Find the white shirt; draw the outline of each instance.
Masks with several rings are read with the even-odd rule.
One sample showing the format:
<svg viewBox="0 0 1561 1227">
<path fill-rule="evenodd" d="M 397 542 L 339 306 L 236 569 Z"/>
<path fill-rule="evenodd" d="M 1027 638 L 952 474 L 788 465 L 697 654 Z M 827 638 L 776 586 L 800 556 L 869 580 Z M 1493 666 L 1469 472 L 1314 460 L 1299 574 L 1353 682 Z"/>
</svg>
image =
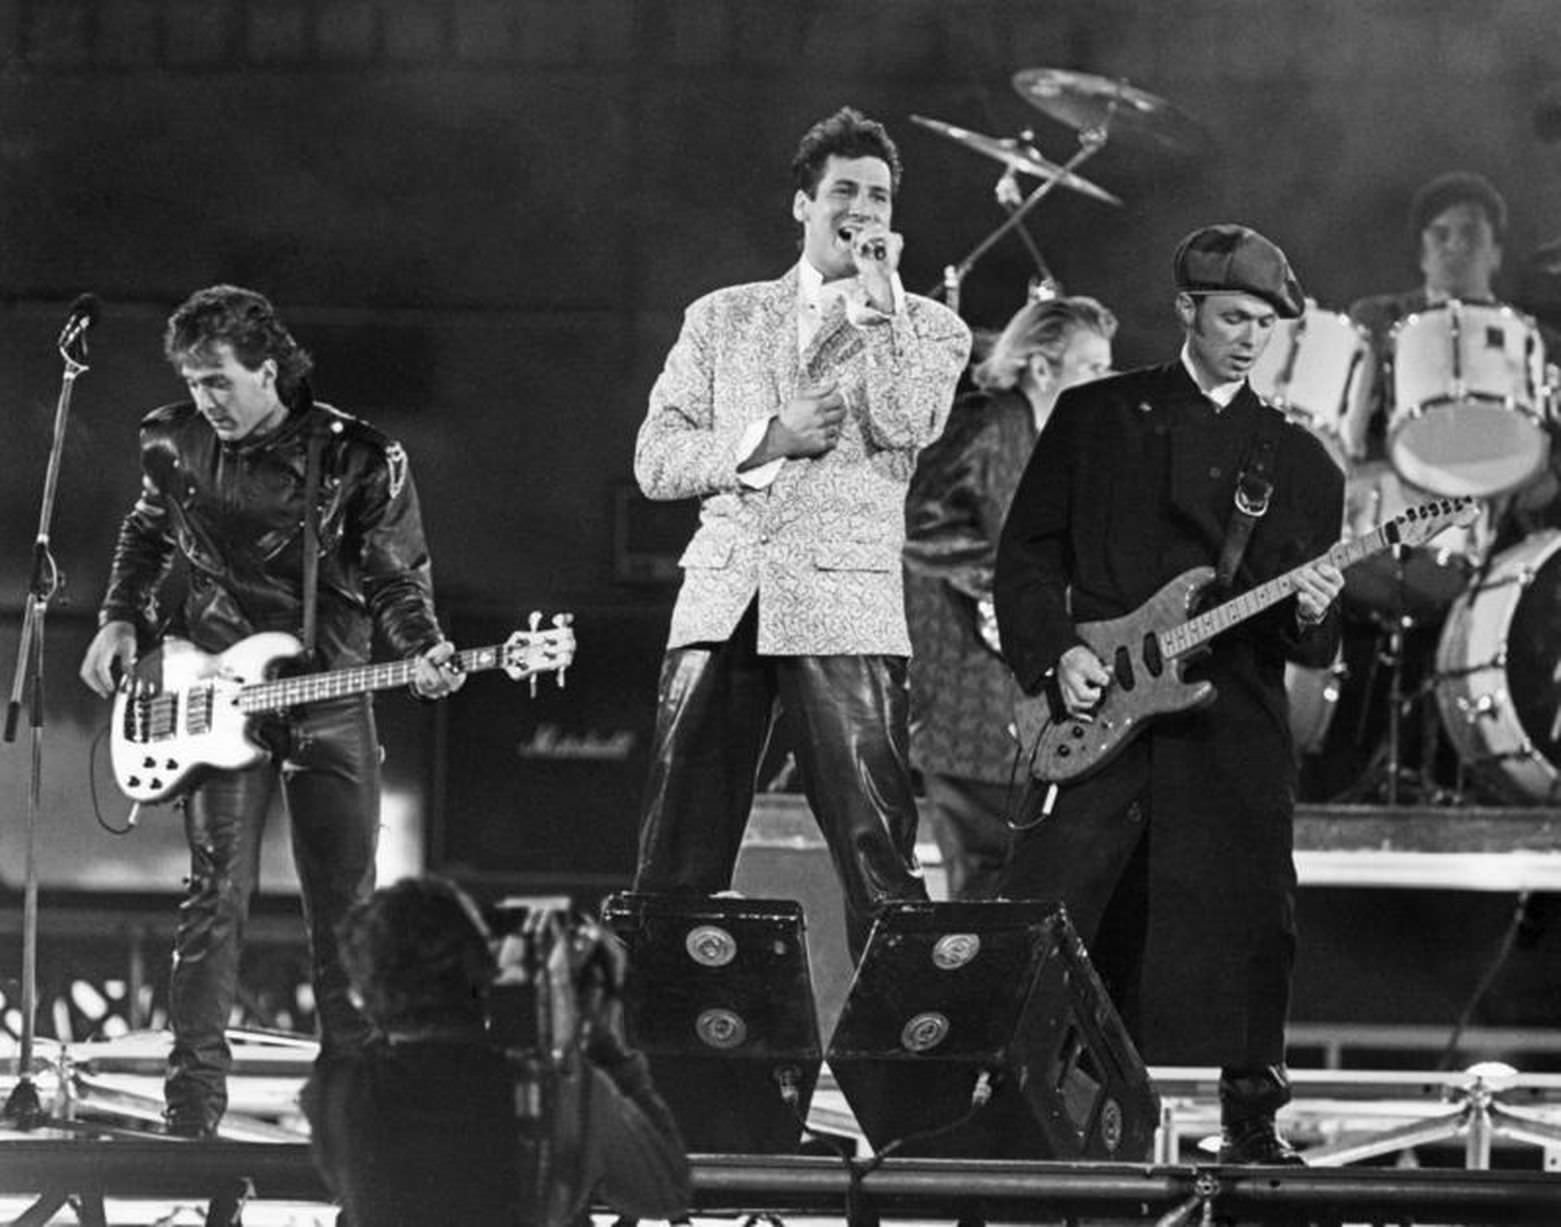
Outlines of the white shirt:
<svg viewBox="0 0 1561 1227">
<path fill-rule="evenodd" d="M 1181 362 L 1194 383 L 1207 398 L 1214 402 L 1217 410 L 1227 407 L 1239 392 L 1246 381 L 1242 378 L 1217 385 L 1210 389 L 1203 389 L 1197 373 L 1191 359 L 1189 346 L 1185 341 L 1181 351 Z"/>
<path fill-rule="evenodd" d="M 885 322 L 892 317 L 872 306 L 858 277 L 843 278 L 825 284 L 821 273 L 804 257 L 798 264 L 797 338 L 799 355 L 805 351 L 837 299 L 844 298 L 847 321 L 856 327 L 868 327 Z M 764 464 L 741 472 L 738 479 L 746 486 L 756 489 L 767 487 L 779 472 L 785 458 L 779 457 Z M 745 431 L 739 446 L 739 456 L 748 457 L 759 447 L 769 427 L 770 417 L 751 424 Z M 902 312 L 905 306 L 905 292 L 897 271 L 891 278 L 895 314 Z"/>
</svg>

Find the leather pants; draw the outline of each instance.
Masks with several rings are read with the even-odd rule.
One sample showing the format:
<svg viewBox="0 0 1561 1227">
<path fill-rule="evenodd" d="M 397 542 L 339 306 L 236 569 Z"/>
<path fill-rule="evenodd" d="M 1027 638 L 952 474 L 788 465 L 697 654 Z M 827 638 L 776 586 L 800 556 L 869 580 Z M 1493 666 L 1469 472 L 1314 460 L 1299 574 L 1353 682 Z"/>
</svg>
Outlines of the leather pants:
<svg viewBox="0 0 1561 1227">
<path fill-rule="evenodd" d="M 908 762 L 906 659 L 890 655 L 760 656 L 756 649 L 756 609 L 751 606 L 729 641 L 671 649 L 663 660 L 651 767 L 642 811 L 636 891 L 709 895 L 729 888 L 755 793 L 756 774 L 779 711 L 786 712 L 804 791 L 829 849 L 844 897 L 847 937 L 853 958 L 860 957 L 878 907 L 889 899 L 927 899 L 915 852 L 917 815 Z"/>
<path fill-rule="evenodd" d="M 286 800 L 311 956 L 311 972 L 322 1051 L 336 1051 L 362 1044 L 369 1029 L 351 1002 L 334 931 L 351 905 L 372 891 L 379 820 L 380 752 L 370 698 L 363 696 L 303 707 L 287 718 L 266 719 L 257 730 L 260 740 L 272 748 L 274 759 L 243 770 L 214 773 L 181 802 L 192 864 L 175 937 L 169 1010 L 174 1041 L 164 1091 L 170 1128 L 183 1133 L 211 1132 L 225 1110 L 231 1053 L 224 1034 L 237 994 L 240 955 L 250 902 L 258 883 L 262 829 L 280 777 Z"/>
</svg>

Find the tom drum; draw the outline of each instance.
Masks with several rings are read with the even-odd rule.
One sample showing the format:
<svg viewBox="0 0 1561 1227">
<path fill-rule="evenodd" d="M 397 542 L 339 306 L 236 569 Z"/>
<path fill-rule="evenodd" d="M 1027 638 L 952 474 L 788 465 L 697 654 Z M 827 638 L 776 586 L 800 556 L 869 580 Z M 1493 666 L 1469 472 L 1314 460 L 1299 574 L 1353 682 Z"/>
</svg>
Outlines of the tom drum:
<svg viewBox="0 0 1561 1227">
<path fill-rule="evenodd" d="M 1542 472 L 1549 456 L 1544 343 L 1534 320 L 1506 305 L 1452 301 L 1403 318 L 1391 333 L 1393 409 L 1388 428 L 1388 454 L 1399 473 L 1410 483 L 1439 494 L 1489 497 L 1521 487 Z"/>
<path fill-rule="evenodd" d="M 1343 314 L 1326 310 L 1310 302 L 1301 318 L 1281 321 L 1248 376 L 1255 391 L 1319 437 L 1343 469 L 1345 456 L 1359 457 L 1364 445 L 1364 426 L 1370 412 L 1375 365 L 1368 331 Z"/>
</svg>

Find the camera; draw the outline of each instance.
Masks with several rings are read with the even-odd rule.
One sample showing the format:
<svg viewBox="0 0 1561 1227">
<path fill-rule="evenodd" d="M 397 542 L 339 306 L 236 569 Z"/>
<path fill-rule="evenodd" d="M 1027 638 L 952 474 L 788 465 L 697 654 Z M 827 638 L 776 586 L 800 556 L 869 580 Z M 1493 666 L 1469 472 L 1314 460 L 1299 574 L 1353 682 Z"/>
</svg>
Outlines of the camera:
<svg viewBox="0 0 1561 1227">
<path fill-rule="evenodd" d="M 612 934 L 594 918 L 575 912 L 566 898 L 503 899 L 492 908 L 488 923 L 495 940 L 497 973 L 488 995 L 488 1031 L 494 1044 L 514 1056 L 565 1064 L 606 1021 L 605 1012 L 618 997 L 622 983 L 622 955 Z"/>
</svg>

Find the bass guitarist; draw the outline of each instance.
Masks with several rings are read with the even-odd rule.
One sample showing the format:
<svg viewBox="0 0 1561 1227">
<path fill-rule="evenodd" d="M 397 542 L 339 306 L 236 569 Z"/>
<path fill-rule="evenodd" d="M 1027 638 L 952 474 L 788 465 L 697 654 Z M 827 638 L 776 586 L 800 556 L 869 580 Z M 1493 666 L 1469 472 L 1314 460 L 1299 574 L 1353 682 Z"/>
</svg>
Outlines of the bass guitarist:
<svg viewBox="0 0 1561 1227">
<path fill-rule="evenodd" d="M 1054 789 L 1039 777 L 1029 788 L 1003 897 L 1063 899 L 1146 1062 L 1221 1067 L 1222 1163 L 1295 1163 L 1301 1160 L 1275 1128 L 1275 1111 L 1289 1099 L 1284 1034 L 1295 945 L 1292 828 L 1296 770 L 1287 718 L 1283 663 L 1326 664 L 1338 645 L 1341 572 L 1329 562 L 1305 565 L 1332 545 L 1341 524 L 1343 477 L 1318 440 L 1257 398 L 1246 379 L 1279 318 L 1297 318 L 1305 307 L 1301 289 L 1281 249 L 1249 228 L 1226 224 L 1196 230 L 1176 250 L 1174 308 L 1185 338 L 1178 360 L 1095 382 L 1063 393 L 1021 480 L 997 550 L 994 600 L 1005 657 L 1027 694 L 1047 693 L 1057 715 L 1089 713 L 1109 690 L 1135 680 L 1085 647 L 1076 624 L 1128 615 L 1183 571 L 1224 561 L 1231 594 L 1296 568 L 1295 594 L 1213 641 L 1211 654 L 1190 674 L 1213 682 L 1217 694 L 1207 706 L 1154 719 L 1097 771 Z"/>
<path fill-rule="evenodd" d="M 314 664 L 329 669 L 365 664 L 376 632 L 401 658 L 415 658 L 413 690 L 427 699 L 451 693 L 465 680 L 435 618 L 429 560 L 415 491 L 402 447 L 355 419 L 312 400 L 305 378 L 312 364 L 266 298 L 250 290 L 220 284 L 197 292 L 173 313 L 165 331 L 163 352 L 188 386 L 190 399 L 152 411 L 140 424 L 142 492 L 120 528 L 98 632 L 81 663 L 82 680 L 104 697 L 132 673 L 139 644 L 167 630 L 214 654 L 259 631 L 286 631 L 313 645 Z M 242 933 L 255 886 L 263 822 L 279 780 L 285 794 L 311 949 L 311 970 L 323 1054 L 353 1049 L 367 1038 L 367 1026 L 351 1002 L 334 932 L 351 905 L 372 892 L 380 797 L 380 748 L 368 695 L 302 706 L 261 723 L 257 734 L 274 752 L 268 763 L 210 774 L 179 801 L 192 860 L 175 939 L 169 1010 L 174 1039 L 164 1088 L 167 1130 L 180 1136 L 213 1136 L 226 1107 L 231 1055 L 224 1033 L 235 998 Z M 177 557 L 186 563 L 187 593 L 171 627 L 160 624 L 156 598 Z"/>
</svg>

